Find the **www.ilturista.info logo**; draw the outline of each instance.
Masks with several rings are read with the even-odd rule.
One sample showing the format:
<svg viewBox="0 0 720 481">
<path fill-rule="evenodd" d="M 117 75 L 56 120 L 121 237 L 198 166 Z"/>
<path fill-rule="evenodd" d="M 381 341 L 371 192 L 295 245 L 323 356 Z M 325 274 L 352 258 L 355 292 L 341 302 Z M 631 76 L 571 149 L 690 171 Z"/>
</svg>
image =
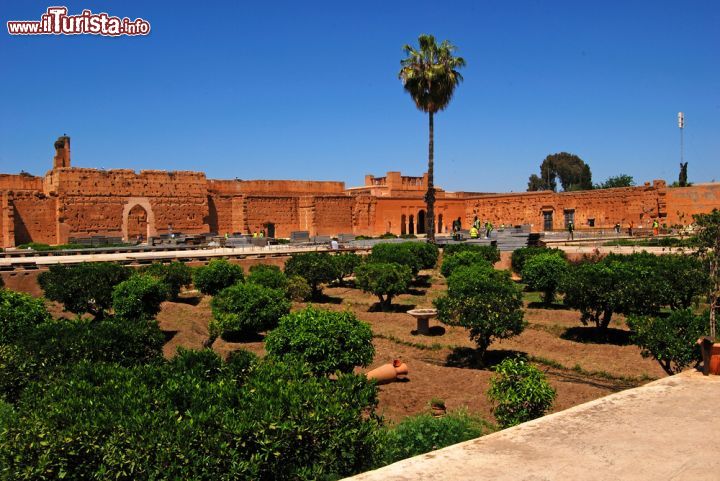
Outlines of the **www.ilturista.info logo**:
<svg viewBox="0 0 720 481">
<path fill-rule="evenodd" d="M 7 26 L 9 35 L 69 35 L 88 34 L 108 36 L 137 35 L 148 35 L 150 31 L 150 23 L 142 18 L 133 19 L 111 16 L 104 12 L 100 13 L 93 13 L 85 8 L 80 15 L 67 15 L 68 9 L 63 6 L 54 6 L 48 8 L 39 21 L 8 21 Z"/>
</svg>

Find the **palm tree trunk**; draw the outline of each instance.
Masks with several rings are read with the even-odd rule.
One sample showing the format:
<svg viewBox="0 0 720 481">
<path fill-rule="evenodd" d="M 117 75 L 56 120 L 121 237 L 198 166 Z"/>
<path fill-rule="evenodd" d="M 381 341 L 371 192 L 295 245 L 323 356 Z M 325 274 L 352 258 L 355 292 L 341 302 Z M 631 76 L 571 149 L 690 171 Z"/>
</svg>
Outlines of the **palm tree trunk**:
<svg viewBox="0 0 720 481">
<path fill-rule="evenodd" d="M 435 221 L 434 208 L 435 200 L 434 177 L 434 115 L 432 111 L 429 114 L 429 140 L 428 163 L 428 180 L 427 191 L 425 197 L 427 209 L 426 222 L 426 226 L 427 241 L 431 243 L 435 243 Z"/>
</svg>

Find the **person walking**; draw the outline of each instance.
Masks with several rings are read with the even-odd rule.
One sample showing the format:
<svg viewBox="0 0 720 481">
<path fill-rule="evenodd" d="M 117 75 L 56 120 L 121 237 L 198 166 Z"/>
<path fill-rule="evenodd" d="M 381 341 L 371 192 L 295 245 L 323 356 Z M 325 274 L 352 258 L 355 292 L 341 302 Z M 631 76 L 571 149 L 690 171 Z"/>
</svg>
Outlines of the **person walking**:
<svg viewBox="0 0 720 481">
<path fill-rule="evenodd" d="M 490 234 L 494 228 L 493 224 L 488 220 L 485 224 L 485 229 L 486 233 L 485 234 L 485 238 L 489 238 L 490 236 Z"/>
<path fill-rule="evenodd" d="M 659 222 L 656 217 L 656 219 L 654 219 L 652 226 L 653 230 L 653 234 L 654 236 L 658 236 L 659 234 Z"/>
<path fill-rule="evenodd" d="M 568 240 L 574 240 L 574 225 L 573 221 L 568 221 L 567 229 L 568 231 Z"/>
</svg>

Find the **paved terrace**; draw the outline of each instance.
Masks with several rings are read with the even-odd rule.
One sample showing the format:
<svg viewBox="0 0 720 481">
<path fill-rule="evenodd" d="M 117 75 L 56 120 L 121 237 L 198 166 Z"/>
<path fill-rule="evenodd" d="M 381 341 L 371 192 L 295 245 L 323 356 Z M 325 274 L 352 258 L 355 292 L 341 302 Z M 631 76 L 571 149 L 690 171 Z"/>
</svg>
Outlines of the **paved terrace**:
<svg viewBox="0 0 720 481">
<path fill-rule="evenodd" d="M 649 480 L 698 480 L 720 481 L 720 376 L 705 377 L 693 370 L 599 399 L 490 435 L 402 461 L 380 469 L 349 478 L 356 481 L 417 480 L 522 480 L 526 481 Z"/>
</svg>

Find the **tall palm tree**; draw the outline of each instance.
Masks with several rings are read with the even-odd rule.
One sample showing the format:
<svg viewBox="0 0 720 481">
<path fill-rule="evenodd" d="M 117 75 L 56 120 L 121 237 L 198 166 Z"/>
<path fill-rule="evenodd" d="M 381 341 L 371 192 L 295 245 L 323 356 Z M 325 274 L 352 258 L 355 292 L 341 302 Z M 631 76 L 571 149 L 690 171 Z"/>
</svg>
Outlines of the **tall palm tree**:
<svg viewBox="0 0 720 481">
<path fill-rule="evenodd" d="M 428 242 L 435 242 L 435 223 L 434 206 L 435 200 L 434 177 L 434 114 L 446 108 L 449 104 L 457 85 L 464 79 L 457 70 L 465 66 L 465 60 L 461 57 L 453 56 L 456 47 L 446 40 L 438 45 L 433 35 L 424 34 L 419 36 L 419 50 L 407 44 L 403 48 L 407 58 L 401 60 L 401 68 L 399 75 L 406 91 L 410 94 L 418 109 L 429 114 L 429 121 L 428 185 L 425 199 L 427 207 L 426 224 L 426 230 Z"/>
</svg>

